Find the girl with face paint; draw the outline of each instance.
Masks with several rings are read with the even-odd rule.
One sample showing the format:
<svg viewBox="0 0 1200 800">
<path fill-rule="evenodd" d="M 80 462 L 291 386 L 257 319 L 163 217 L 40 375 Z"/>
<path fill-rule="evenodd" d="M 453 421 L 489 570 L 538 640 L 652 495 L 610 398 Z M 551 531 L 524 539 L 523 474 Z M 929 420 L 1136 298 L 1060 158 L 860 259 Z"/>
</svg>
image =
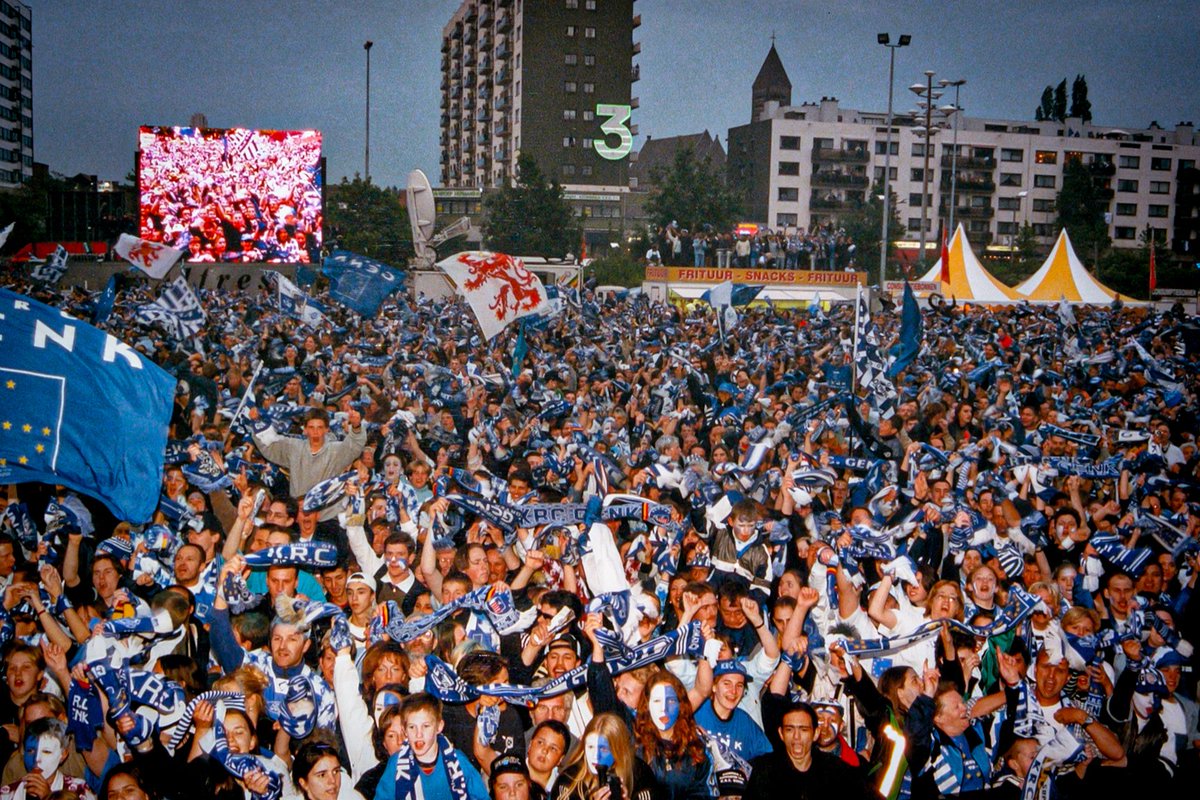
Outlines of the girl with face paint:
<svg viewBox="0 0 1200 800">
<path fill-rule="evenodd" d="M 659 787 L 652 771 L 635 753 L 635 748 L 625 721 L 615 713 L 601 713 L 593 717 L 584 732 L 581 747 L 576 747 L 573 756 L 563 769 L 561 776 L 556 783 L 558 800 L 652 800 L 661 796 Z M 608 786 L 615 785 L 618 779 L 620 783 L 621 795 L 615 797 Z"/>
<path fill-rule="evenodd" d="M 685 688 L 675 676 L 663 671 L 649 681 L 638 705 L 634 727 L 634 734 L 639 756 L 649 765 L 660 785 L 662 791 L 655 796 L 676 800 L 710 794 L 707 781 L 711 766 L 704 738 L 694 719 L 694 711 Z"/>
</svg>

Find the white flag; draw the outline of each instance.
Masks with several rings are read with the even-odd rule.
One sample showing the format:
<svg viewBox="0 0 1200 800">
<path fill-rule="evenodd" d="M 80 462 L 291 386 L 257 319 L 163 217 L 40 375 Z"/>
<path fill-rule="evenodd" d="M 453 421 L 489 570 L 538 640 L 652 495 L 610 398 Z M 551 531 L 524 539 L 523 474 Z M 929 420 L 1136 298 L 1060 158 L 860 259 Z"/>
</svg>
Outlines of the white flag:
<svg viewBox="0 0 1200 800">
<path fill-rule="evenodd" d="M 281 312 L 298 319 L 305 324 L 316 327 L 327 321 L 323 307 L 312 299 L 302 290 L 293 283 L 283 274 L 274 270 L 264 270 L 276 283 L 278 294 L 278 300 Z"/>
<path fill-rule="evenodd" d="M 120 256 L 144 271 L 151 277 L 159 280 L 163 279 L 172 266 L 183 256 L 183 251 L 161 244 L 142 239 L 122 233 L 113 250 Z"/>
<path fill-rule="evenodd" d="M 2 248 L 6 242 L 14 227 L 15 223 L 14 221 L 2 230 L 0 230 L 0 248 Z"/>
<path fill-rule="evenodd" d="M 545 289 L 540 279 L 526 268 L 521 260 L 505 254 L 479 251 L 471 251 L 456 254 L 437 264 L 454 283 L 472 309 L 485 337 L 490 340 L 511 323 L 525 316 L 544 311 L 548 301 Z"/>
</svg>

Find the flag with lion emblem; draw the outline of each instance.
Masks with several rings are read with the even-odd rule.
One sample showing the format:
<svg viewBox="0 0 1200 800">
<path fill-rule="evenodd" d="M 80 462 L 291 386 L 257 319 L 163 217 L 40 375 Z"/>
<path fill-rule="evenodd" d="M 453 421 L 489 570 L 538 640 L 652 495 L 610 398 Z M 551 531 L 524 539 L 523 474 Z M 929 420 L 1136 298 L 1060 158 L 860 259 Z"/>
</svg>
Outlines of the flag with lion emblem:
<svg viewBox="0 0 1200 800">
<path fill-rule="evenodd" d="M 526 268 L 520 259 L 505 254 L 480 251 L 469 251 L 456 254 L 438 263 L 473 310 L 484 336 L 490 340 L 511 323 L 525 316 L 541 312 L 547 303 L 546 291 L 540 279 Z"/>
</svg>

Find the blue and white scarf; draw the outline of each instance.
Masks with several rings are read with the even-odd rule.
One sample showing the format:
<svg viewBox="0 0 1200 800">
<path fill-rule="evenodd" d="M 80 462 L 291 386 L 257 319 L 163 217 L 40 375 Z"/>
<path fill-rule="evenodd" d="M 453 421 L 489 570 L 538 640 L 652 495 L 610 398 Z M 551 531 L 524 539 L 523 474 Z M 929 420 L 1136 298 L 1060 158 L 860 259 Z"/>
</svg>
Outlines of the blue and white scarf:
<svg viewBox="0 0 1200 800">
<path fill-rule="evenodd" d="M 425 794 L 419 791 L 417 785 L 421 775 L 421 770 L 410 745 L 406 743 L 397 753 L 396 760 L 394 800 L 419 800 Z M 444 735 L 439 734 L 437 740 L 439 756 L 448 781 L 452 800 L 468 800 L 468 791 L 466 775 L 460 762 L 459 753 Z"/>
</svg>

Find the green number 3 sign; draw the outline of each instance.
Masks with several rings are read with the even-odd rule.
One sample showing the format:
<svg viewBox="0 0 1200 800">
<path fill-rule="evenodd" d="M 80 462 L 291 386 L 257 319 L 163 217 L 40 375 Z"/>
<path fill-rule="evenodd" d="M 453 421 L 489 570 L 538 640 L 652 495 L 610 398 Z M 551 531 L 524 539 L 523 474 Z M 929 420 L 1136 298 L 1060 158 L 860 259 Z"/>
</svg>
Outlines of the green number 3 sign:
<svg viewBox="0 0 1200 800">
<path fill-rule="evenodd" d="M 599 104 L 596 107 L 596 115 L 604 120 L 600 127 L 605 135 L 604 139 L 596 138 L 593 143 L 596 151 L 602 158 L 609 160 L 619 160 L 629 155 L 632 149 L 633 141 L 633 136 L 628 126 L 631 115 L 631 105 Z M 609 147 L 607 138 L 615 135 L 620 138 L 620 143 L 615 147 Z"/>
</svg>

